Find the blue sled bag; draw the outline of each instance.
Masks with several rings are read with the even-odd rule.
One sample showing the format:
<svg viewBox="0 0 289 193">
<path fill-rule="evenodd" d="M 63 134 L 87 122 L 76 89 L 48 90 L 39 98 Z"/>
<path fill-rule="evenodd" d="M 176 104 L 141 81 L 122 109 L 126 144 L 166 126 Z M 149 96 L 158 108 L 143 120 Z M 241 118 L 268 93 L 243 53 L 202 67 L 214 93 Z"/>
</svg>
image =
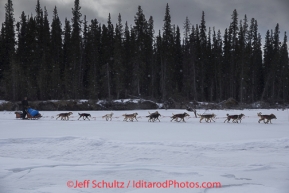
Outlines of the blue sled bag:
<svg viewBox="0 0 289 193">
<path fill-rule="evenodd" d="M 27 111 L 31 116 L 35 116 L 38 115 L 39 112 L 37 110 L 30 108 L 28 108 Z"/>
</svg>

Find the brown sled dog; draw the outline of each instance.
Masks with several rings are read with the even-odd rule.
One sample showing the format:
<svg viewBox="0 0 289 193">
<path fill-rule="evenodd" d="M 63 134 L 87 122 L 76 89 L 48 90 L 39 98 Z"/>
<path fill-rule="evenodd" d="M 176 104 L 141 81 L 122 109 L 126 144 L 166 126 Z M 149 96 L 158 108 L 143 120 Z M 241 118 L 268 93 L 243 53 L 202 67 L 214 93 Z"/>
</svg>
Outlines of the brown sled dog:
<svg viewBox="0 0 289 193">
<path fill-rule="evenodd" d="M 225 121 L 224 120 L 224 124 L 227 120 L 228 124 L 232 118 L 232 122 L 234 123 L 238 123 L 239 120 L 241 124 L 241 122 L 242 118 L 246 115 L 242 114 L 238 115 L 231 115 L 227 114 L 227 117 Z"/>
<path fill-rule="evenodd" d="M 268 124 L 268 122 L 272 123 L 271 120 L 273 119 L 277 119 L 275 115 L 274 114 L 266 115 L 262 115 L 262 113 L 260 112 L 256 114 L 259 116 L 257 117 L 261 117 L 260 118 L 258 122 L 259 124 L 261 120 L 262 122 L 262 119 L 264 123 L 267 124 Z M 266 120 L 267 118 L 267 122 Z"/>
<path fill-rule="evenodd" d="M 215 123 L 214 119 L 216 116 L 213 112 L 213 114 L 202 114 L 204 115 L 197 114 L 200 118 L 200 124 L 202 120 L 205 119 L 206 123 L 207 122 L 211 121 L 209 122 L 214 121 Z"/>
<path fill-rule="evenodd" d="M 182 114 L 172 114 L 174 115 L 170 118 L 172 118 L 171 121 L 174 121 L 172 120 L 179 122 L 180 122 L 182 119 L 184 123 L 185 122 L 184 118 L 187 117 L 191 116 L 185 112 Z M 177 120 L 180 118 L 180 121 Z"/>
<path fill-rule="evenodd" d="M 61 120 L 69 120 L 69 116 L 73 114 L 72 112 L 67 112 L 69 113 L 62 113 L 58 114 L 56 120 L 60 117 L 61 117 Z"/>
<path fill-rule="evenodd" d="M 137 122 L 138 121 L 136 117 L 138 114 L 139 113 L 134 113 L 132 114 L 125 114 L 121 115 L 124 116 L 124 120 L 122 121 L 127 121 L 127 119 L 128 119 L 133 122 L 133 121 L 135 118 Z"/>
</svg>

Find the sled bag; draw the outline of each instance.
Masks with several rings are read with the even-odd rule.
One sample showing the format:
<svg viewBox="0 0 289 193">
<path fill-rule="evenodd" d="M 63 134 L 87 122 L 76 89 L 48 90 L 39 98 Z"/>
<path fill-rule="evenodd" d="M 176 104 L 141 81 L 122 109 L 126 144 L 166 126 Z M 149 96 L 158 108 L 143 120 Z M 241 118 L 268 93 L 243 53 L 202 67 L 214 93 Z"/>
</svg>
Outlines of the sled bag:
<svg viewBox="0 0 289 193">
<path fill-rule="evenodd" d="M 28 108 L 27 111 L 31 116 L 36 116 L 39 112 L 37 110 L 30 108 Z"/>
</svg>

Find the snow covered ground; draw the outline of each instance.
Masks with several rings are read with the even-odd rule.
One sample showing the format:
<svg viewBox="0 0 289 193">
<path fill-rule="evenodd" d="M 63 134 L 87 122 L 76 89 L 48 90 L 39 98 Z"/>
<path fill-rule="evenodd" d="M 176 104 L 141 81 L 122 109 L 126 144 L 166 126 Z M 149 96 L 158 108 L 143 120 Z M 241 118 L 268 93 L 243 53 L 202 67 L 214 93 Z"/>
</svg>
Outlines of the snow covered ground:
<svg viewBox="0 0 289 193">
<path fill-rule="evenodd" d="M 170 122 L 169 116 L 176 113 L 183 113 L 185 110 L 158 110 L 162 116 L 160 122 L 147 122 L 148 111 L 137 110 L 135 111 L 114 111 L 114 117 L 112 121 L 106 121 L 100 117 L 109 112 L 103 111 L 93 111 L 89 112 L 92 116 L 91 121 L 78 121 L 77 112 L 73 112 L 70 121 L 55 120 L 55 116 L 60 112 L 40 112 L 44 117 L 39 120 L 16 120 L 14 112 L 0 112 L 0 193 L 88 193 L 92 192 L 119 193 L 150 193 L 154 192 L 169 193 L 182 192 L 199 193 L 258 193 L 287 193 L 289 188 L 289 116 L 288 111 L 266 110 L 254 110 L 206 111 L 206 113 L 214 113 L 218 116 L 215 123 L 202 123 L 190 113 L 191 117 L 185 122 Z M 246 115 L 241 124 L 231 123 L 224 123 L 226 113 L 233 114 L 238 114 L 242 113 Z M 271 124 L 258 123 L 257 111 L 266 114 L 274 113 L 277 117 Z M 123 122 L 122 113 L 139 112 L 138 122 Z M 197 182 L 200 186 L 204 181 L 207 186 L 217 182 L 221 184 L 221 188 L 197 188 Z M 148 188 L 149 181 L 160 188 Z M 110 183 L 114 188 L 100 187 L 106 183 Z M 206 110 L 201 110 L 197 112 L 202 114 Z M 189 188 L 180 188 L 187 185 Z"/>
</svg>

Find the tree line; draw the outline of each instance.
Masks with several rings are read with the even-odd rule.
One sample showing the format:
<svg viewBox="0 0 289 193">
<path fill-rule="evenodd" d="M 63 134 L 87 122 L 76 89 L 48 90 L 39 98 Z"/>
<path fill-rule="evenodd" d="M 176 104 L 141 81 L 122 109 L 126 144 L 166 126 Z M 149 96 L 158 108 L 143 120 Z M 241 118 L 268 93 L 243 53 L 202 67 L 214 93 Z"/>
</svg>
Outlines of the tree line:
<svg viewBox="0 0 289 193">
<path fill-rule="evenodd" d="M 22 13 L 19 22 L 15 21 L 12 0 L 8 0 L 5 6 L 5 20 L 2 25 L 0 39 L 0 97 L 7 100 L 20 100 L 24 96 L 28 96 L 30 100 L 65 99 L 111 99 L 128 98 L 133 96 L 165 101 L 169 98 L 186 101 L 191 100 L 217 102 L 227 99 L 231 97 L 243 103 L 251 103 L 257 101 L 288 102 L 289 96 L 289 72 L 287 36 L 285 31 L 284 39 L 280 40 L 279 24 L 272 30 L 268 30 L 265 36 L 265 46 L 261 45 L 261 35 L 258 31 L 258 24 L 256 19 L 248 20 L 246 15 L 240 20 L 237 11 L 233 10 L 231 23 L 222 34 L 220 30 L 206 26 L 205 13 L 202 12 L 200 24 L 192 25 L 187 17 L 182 27 L 182 33 L 179 26 L 172 24 L 169 5 L 166 4 L 162 30 L 155 32 L 153 16 L 146 18 L 141 7 L 138 6 L 133 25 L 129 26 L 127 22 L 123 23 L 120 13 L 116 25 L 111 22 L 110 13 L 106 24 L 101 24 L 96 18 L 89 21 L 82 14 L 79 0 L 75 0 L 72 10 L 72 19 L 66 19 L 62 25 L 55 5 L 51 24 L 48 18 L 46 7 L 42 8 L 38 0 L 35 9 L 35 16 Z"/>
</svg>

